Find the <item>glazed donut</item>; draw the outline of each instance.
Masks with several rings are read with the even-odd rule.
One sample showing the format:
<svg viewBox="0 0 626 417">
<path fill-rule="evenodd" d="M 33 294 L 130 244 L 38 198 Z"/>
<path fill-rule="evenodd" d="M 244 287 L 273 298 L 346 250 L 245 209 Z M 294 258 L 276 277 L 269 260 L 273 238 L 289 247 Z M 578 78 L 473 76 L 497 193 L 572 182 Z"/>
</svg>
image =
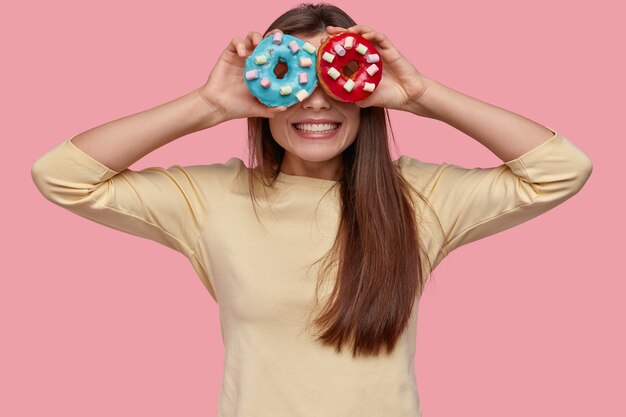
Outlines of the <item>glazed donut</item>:
<svg viewBox="0 0 626 417">
<path fill-rule="evenodd" d="M 284 106 L 290 106 L 307 98 L 313 91 L 317 85 L 316 58 L 317 49 L 311 44 L 288 34 L 277 33 L 272 36 L 268 36 L 260 42 L 245 62 L 244 78 L 251 93 L 261 102 L 269 107 Z M 276 65 L 280 62 L 287 66 L 287 72 L 280 77 L 277 73 Z"/>
<path fill-rule="evenodd" d="M 328 95 L 337 100 L 348 102 L 356 102 L 367 98 L 376 88 L 381 80 L 383 67 L 381 58 L 373 44 L 359 34 L 346 32 L 329 36 L 318 48 L 317 59 L 317 69 L 318 81 Z"/>
</svg>

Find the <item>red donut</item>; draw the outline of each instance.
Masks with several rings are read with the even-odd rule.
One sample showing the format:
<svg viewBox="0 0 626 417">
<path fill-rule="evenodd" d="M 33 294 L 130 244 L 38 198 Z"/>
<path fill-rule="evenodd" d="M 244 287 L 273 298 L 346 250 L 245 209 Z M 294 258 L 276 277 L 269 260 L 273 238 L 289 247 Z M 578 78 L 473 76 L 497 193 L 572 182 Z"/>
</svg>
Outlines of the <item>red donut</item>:
<svg viewBox="0 0 626 417">
<path fill-rule="evenodd" d="M 343 32 L 328 37 L 318 48 L 317 59 L 317 69 L 318 81 L 328 95 L 337 100 L 348 102 L 355 102 L 365 99 L 376 89 L 382 77 L 383 64 L 379 54 L 371 42 L 358 34 L 349 32 Z"/>
</svg>

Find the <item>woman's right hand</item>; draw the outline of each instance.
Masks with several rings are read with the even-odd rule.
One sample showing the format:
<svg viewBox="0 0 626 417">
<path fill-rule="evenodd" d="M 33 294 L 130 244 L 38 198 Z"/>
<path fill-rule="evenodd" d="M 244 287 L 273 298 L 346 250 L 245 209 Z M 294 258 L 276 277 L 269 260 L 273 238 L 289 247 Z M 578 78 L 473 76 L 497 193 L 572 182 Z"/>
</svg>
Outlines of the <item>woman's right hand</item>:
<svg viewBox="0 0 626 417">
<path fill-rule="evenodd" d="M 215 109 L 220 115 L 219 120 L 222 122 L 234 119 L 252 117 L 264 117 L 271 118 L 275 114 L 285 110 L 285 106 L 269 107 L 263 104 L 250 93 L 244 78 L 245 60 L 262 40 L 262 35 L 257 32 L 250 32 L 243 40 L 238 37 L 234 38 L 222 53 L 212 70 L 207 81 L 199 90 L 200 95 L 207 104 Z M 268 33 L 267 37 L 281 31 L 277 29 Z"/>
</svg>

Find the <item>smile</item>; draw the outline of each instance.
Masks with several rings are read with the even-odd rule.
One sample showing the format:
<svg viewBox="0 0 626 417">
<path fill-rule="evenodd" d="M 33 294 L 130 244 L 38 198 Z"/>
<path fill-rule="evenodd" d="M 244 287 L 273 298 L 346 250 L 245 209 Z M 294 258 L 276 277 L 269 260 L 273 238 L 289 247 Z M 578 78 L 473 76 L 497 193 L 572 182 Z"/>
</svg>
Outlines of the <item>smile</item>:
<svg viewBox="0 0 626 417">
<path fill-rule="evenodd" d="M 318 124 L 302 123 L 298 123 L 293 126 L 298 130 L 305 132 L 320 132 L 325 133 L 334 131 L 338 129 L 340 125 L 336 123 L 332 124 Z"/>
</svg>

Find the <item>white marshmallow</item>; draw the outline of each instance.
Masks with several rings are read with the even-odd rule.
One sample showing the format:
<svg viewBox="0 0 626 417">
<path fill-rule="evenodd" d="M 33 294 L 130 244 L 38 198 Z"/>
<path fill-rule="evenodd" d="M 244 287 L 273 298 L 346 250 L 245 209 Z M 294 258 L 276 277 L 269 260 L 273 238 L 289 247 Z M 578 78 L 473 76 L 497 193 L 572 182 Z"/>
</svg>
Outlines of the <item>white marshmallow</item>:
<svg viewBox="0 0 626 417">
<path fill-rule="evenodd" d="M 354 81 L 350 79 L 348 79 L 344 85 L 343 87 L 347 92 L 351 92 L 355 85 Z"/>
<path fill-rule="evenodd" d="M 358 44 L 356 48 L 356 51 L 362 55 L 366 55 L 364 54 L 366 53 L 368 48 L 362 44 Z"/>
<path fill-rule="evenodd" d="M 280 95 L 288 95 L 292 93 L 292 90 L 291 86 L 287 85 L 288 86 L 282 86 L 279 91 Z"/>
<path fill-rule="evenodd" d="M 376 86 L 374 83 L 371 83 L 365 82 L 363 89 L 365 91 L 369 92 L 373 92 Z"/>
<path fill-rule="evenodd" d="M 312 66 L 313 62 L 312 62 L 311 58 L 303 57 L 299 59 L 299 65 L 302 67 L 308 67 Z"/>
<path fill-rule="evenodd" d="M 336 80 L 340 75 L 340 72 L 336 69 L 333 67 L 331 67 L 327 72 L 328 75 L 332 78 Z"/>
<path fill-rule="evenodd" d="M 324 52 L 322 58 L 329 63 L 333 63 L 332 62 L 334 59 L 335 55 L 332 54 L 328 52 Z"/>
<path fill-rule="evenodd" d="M 312 44 L 307 41 L 303 44 L 302 49 L 304 49 L 306 51 L 311 54 L 315 53 L 316 49 Z"/>
<path fill-rule="evenodd" d="M 351 49 L 353 46 L 354 42 L 354 38 L 352 37 L 346 37 L 344 40 L 344 48 L 347 49 Z"/>
</svg>

